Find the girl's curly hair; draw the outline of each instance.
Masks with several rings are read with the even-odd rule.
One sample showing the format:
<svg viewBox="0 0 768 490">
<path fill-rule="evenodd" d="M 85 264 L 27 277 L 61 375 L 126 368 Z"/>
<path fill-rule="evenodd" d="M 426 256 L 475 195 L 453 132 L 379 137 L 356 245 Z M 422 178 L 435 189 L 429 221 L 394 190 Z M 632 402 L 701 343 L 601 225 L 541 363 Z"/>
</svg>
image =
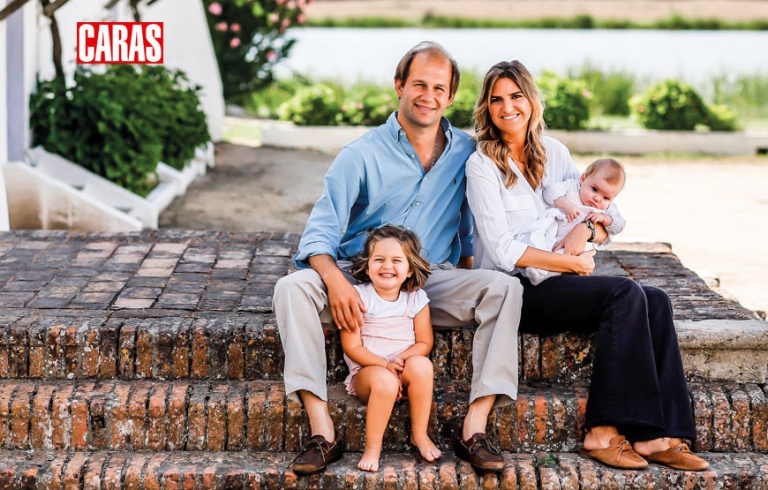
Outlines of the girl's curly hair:
<svg viewBox="0 0 768 490">
<path fill-rule="evenodd" d="M 401 289 L 410 292 L 421 288 L 425 283 L 430 272 L 430 263 L 420 255 L 421 245 L 417 235 L 411 231 L 390 224 L 370 230 L 362 252 L 352 260 L 352 277 L 363 283 L 372 281 L 367 273 L 368 263 L 372 254 L 373 247 L 377 242 L 389 238 L 397 240 L 402 246 L 410 269 L 413 273 L 403 284 Z"/>
</svg>

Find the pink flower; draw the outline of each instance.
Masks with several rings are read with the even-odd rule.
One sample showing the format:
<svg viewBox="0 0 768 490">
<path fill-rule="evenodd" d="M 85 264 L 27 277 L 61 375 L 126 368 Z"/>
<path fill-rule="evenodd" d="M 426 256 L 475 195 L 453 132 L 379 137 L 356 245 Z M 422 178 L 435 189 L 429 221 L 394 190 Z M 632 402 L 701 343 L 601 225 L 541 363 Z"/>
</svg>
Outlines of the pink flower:
<svg viewBox="0 0 768 490">
<path fill-rule="evenodd" d="M 271 50 L 272 51 L 267 52 L 266 57 L 267 61 L 271 62 L 275 61 L 277 57 L 277 53 L 275 51 Z"/>
<path fill-rule="evenodd" d="M 268 18 L 269 22 L 273 24 L 277 24 L 279 20 L 279 15 L 276 13 L 272 13 L 268 15 Z"/>
<path fill-rule="evenodd" d="M 231 24 L 230 28 L 232 32 L 239 32 L 241 31 L 241 27 L 240 24 L 236 23 L 232 23 L 234 24 Z"/>
<path fill-rule="evenodd" d="M 286 5 L 289 10 L 293 10 L 295 8 L 295 4 L 294 0 L 288 0 L 286 4 Z"/>
<path fill-rule="evenodd" d="M 285 29 L 291 25 L 291 23 L 290 19 L 287 18 L 283 19 L 283 20 L 281 24 L 281 28 Z"/>
<path fill-rule="evenodd" d="M 303 24 L 305 20 L 305 16 L 303 13 L 299 13 L 297 17 L 297 23 L 301 25 L 302 24 Z"/>
<path fill-rule="evenodd" d="M 208 8 L 208 10 L 211 14 L 216 15 L 220 15 L 222 12 L 222 8 L 220 4 L 216 2 L 213 2 Z"/>
<path fill-rule="evenodd" d="M 637 109 L 638 109 L 638 112 L 643 113 L 645 112 L 645 107 L 643 105 L 639 105 Z"/>
<path fill-rule="evenodd" d="M 223 32 L 226 32 L 228 28 L 228 26 L 226 22 L 220 22 L 214 25 L 215 30 Z"/>
<path fill-rule="evenodd" d="M 241 43 L 240 39 L 235 37 L 230 40 L 230 47 L 233 48 L 237 48 Z"/>
<path fill-rule="evenodd" d="M 276 4 L 278 5 L 282 5 L 285 1 L 286 0 L 276 0 Z"/>
</svg>

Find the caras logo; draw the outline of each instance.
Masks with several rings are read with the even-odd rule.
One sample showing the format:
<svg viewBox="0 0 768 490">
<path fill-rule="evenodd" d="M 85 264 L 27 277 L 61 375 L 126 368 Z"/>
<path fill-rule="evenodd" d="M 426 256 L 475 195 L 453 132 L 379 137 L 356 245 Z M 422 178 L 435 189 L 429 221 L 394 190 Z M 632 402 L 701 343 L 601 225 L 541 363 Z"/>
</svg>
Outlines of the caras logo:
<svg viewBox="0 0 768 490">
<path fill-rule="evenodd" d="M 163 22 L 77 22 L 77 64 L 162 64 L 164 59 L 163 38 Z"/>
</svg>

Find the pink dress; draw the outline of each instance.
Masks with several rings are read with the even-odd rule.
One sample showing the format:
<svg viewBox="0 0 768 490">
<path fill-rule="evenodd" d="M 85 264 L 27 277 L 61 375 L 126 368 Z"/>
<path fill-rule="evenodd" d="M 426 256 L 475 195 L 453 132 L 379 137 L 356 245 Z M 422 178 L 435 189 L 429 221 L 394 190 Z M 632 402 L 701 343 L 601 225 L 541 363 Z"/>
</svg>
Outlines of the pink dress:
<svg viewBox="0 0 768 490">
<path fill-rule="evenodd" d="M 416 295 L 415 293 L 400 293 L 410 295 L 403 316 L 392 316 L 380 318 L 372 318 L 367 314 L 361 331 L 362 345 L 373 353 L 390 361 L 406 350 L 415 343 L 413 312 Z M 344 382 L 348 393 L 352 395 L 356 395 L 353 384 L 353 378 L 362 367 L 344 354 L 344 358 L 349 368 L 350 372 Z M 366 296 L 366 289 L 359 288 L 364 305 L 368 306 L 370 300 Z M 371 286 L 370 291 L 376 294 Z"/>
</svg>

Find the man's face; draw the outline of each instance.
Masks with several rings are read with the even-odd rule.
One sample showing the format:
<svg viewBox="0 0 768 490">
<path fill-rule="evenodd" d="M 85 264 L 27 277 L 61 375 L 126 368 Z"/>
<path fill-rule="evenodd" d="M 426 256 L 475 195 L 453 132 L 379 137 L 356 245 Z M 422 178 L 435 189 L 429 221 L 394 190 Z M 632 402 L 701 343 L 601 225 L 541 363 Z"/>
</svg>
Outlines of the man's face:
<svg viewBox="0 0 768 490">
<path fill-rule="evenodd" d="M 452 76 L 451 63 L 443 57 L 423 53 L 416 56 L 411 63 L 408 78 L 403 82 L 396 80 L 395 85 L 397 94 L 400 99 L 399 107 L 401 122 L 419 127 L 429 127 L 438 124 L 445 111 L 452 104 L 453 96 L 449 95 Z"/>
</svg>

